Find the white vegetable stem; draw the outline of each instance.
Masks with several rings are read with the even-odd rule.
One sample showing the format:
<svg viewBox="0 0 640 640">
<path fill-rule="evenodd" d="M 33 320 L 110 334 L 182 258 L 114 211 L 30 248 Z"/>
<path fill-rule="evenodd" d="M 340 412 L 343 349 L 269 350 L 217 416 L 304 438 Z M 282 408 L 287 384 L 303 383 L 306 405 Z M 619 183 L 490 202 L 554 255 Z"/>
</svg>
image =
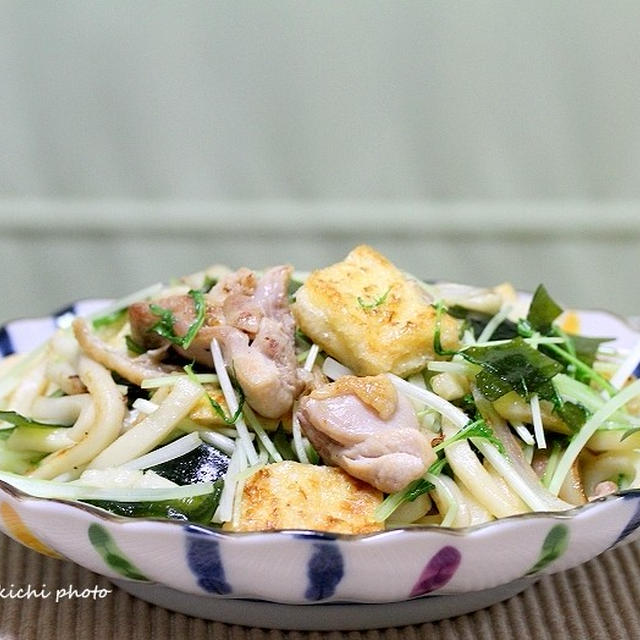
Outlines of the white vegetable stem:
<svg viewBox="0 0 640 640">
<path fill-rule="evenodd" d="M 640 362 L 640 340 L 639 340 L 624 361 L 610 380 L 612 386 L 619 389 L 622 388 L 628 379 L 633 373 Z"/>
<path fill-rule="evenodd" d="M 439 503 L 439 507 L 446 505 L 446 512 L 440 526 L 447 527 L 453 526 L 458 514 L 460 504 L 450 486 L 445 479 L 430 473 L 428 473 L 423 477 L 434 485 L 437 498 Z M 440 509 L 441 513 L 445 509 Z"/>
<path fill-rule="evenodd" d="M 225 365 L 223 356 L 218 341 L 214 338 L 211 342 L 211 351 L 216 372 L 227 406 L 231 415 L 235 415 L 238 410 L 239 404 Z M 238 455 L 244 453 L 250 465 L 255 465 L 258 461 L 258 455 L 249 436 L 248 429 L 242 416 L 239 416 L 235 423 L 241 446 L 237 448 L 241 451 Z"/>
<path fill-rule="evenodd" d="M 135 470 L 138 469 L 145 469 L 175 459 L 188 453 L 200 446 L 201 440 L 197 432 L 193 432 L 178 439 L 163 447 L 157 449 L 135 459 L 129 461 L 121 465 L 120 468 Z"/>
<path fill-rule="evenodd" d="M 226 522 L 232 520 L 234 501 L 238 479 L 238 475 L 247 468 L 245 455 L 241 447 L 237 446 L 232 455 L 225 475 L 223 488 L 217 509 L 211 521 L 219 523 Z"/>
<path fill-rule="evenodd" d="M 235 441 L 231 438 L 216 432 L 203 430 L 199 432 L 199 434 L 202 440 L 210 444 L 224 453 L 231 456 L 236 448 Z"/>
<path fill-rule="evenodd" d="M 539 401 L 539 398 L 537 394 L 533 394 L 530 399 L 530 403 L 535 440 L 539 449 L 545 449 L 547 445 L 545 437 L 544 428 Z"/>
<path fill-rule="evenodd" d="M 297 402 L 294 404 L 292 416 L 292 429 L 293 445 L 294 451 L 300 462 L 304 464 L 309 464 L 309 461 L 304 444 L 301 427 L 297 413 Z"/>
<path fill-rule="evenodd" d="M 508 316 L 512 309 L 512 305 L 503 305 L 499 311 L 492 317 L 478 337 L 476 342 L 481 343 L 490 340 L 496 330 L 499 326 Z"/>
<path fill-rule="evenodd" d="M 607 402 L 594 414 L 587 420 L 580 430 L 574 437 L 562 456 L 549 485 L 549 492 L 557 495 L 573 463 L 581 451 L 603 422 L 607 420 L 611 415 L 640 393 L 640 379 L 626 387 Z"/>
<path fill-rule="evenodd" d="M 244 404 L 243 412 L 249 424 L 255 433 L 258 439 L 274 462 L 282 462 L 283 458 L 278 451 L 259 421 L 256 415 L 248 404 Z"/>
<path fill-rule="evenodd" d="M 319 352 L 319 345 L 313 343 L 309 350 L 303 367 L 305 371 L 311 372 L 312 370 Z"/>
<path fill-rule="evenodd" d="M 525 444 L 530 446 L 535 444 L 535 440 L 525 425 L 521 422 L 517 422 L 511 421 L 511 423 L 516 432 Z"/>
<path fill-rule="evenodd" d="M 11 473 L 4 471 L 0 471 L 0 480 L 30 495 L 45 498 L 79 500 L 109 500 L 125 502 L 139 502 L 167 500 L 177 499 L 207 494 L 213 492 L 213 483 L 200 483 L 189 485 L 161 488 L 101 488 L 73 483 L 36 479 Z"/>
</svg>

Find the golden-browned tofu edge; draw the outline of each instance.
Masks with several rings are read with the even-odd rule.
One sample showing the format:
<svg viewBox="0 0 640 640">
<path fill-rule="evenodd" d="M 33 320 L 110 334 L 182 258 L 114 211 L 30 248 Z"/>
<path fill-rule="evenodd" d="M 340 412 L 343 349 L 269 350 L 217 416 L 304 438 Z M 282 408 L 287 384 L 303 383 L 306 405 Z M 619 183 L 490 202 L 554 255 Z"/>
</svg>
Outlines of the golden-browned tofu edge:
<svg viewBox="0 0 640 640">
<path fill-rule="evenodd" d="M 365 483 L 353 478 L 337 467 L 309 465 L 291 461 L 285 461 L 264 466 L 248 478 L 243 489 L 239 520 L 236 524 L 228 523 L 223 528 L 233 531 L 259 531 L 289 529 L 303 529 L 350 534 L 362 534 L 383 530 L 383 524 L 374 520 L 374 511 L 382 500 L 381 492 Z"/>
<path fill-rule="evenodd" d="M 344 260 L 311 273 L 304 285 L 298 291 L 297 298 L 292 308 L 296 321 L 302 330 L 324 350 L 360 375 L 372 375 L 389 372 L 404 376 L 423 368 L 426 362 L 435 358 L 433 343 L 436 313 L 417 283 L 409 279 L 386 258 L 370 247 L 362 245 L 350 252 Z M 459 322 L 444 313 L 441 318 L 441 340 L 444 348 L 451 349 L 457 345 Z"/>
</svg>

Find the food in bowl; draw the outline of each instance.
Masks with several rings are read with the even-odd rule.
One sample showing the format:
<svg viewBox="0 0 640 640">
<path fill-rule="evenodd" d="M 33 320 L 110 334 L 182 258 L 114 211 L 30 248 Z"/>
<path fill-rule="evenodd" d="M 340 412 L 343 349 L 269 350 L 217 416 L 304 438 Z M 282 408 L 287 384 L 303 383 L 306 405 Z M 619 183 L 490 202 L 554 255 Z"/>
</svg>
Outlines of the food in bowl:
<svg viewBox="0 0 640 640">
<path fill-rule="evenodd" d="M 90 317 L 75 317 L 32 353 L 5 359 L 0 379 L 0 479 L 31 495 L 82 501 L 120 515 L 185 520 L 233 532 L 299 529 L 363 535 L 392 528 L 421 526 L 466 527 L 521 513 L 566 511 L 610 493 L 640 486 L 640 382 L 634 376 L 640 356 L 637 346 L 624 353 L 607 345 L 607 339 L 579 336 L 572 314 L 564 313 L 541 285 L 530 299 L 517 294 L 509 284 L 485 289 L 447 283 L 426 283 L 402 271 L 369 246 L 359 246 L 340 262 L 303 275 L 285 264 L 259 271 L 215 267 L 126 297 Z"/>
</svg>

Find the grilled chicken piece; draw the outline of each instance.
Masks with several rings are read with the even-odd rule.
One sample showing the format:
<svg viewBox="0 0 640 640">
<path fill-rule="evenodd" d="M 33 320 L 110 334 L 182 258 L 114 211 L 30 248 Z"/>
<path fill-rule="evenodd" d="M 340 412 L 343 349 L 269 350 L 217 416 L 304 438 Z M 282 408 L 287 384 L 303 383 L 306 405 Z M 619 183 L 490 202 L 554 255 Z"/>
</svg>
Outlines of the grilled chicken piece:
<svg viewBox="0 0 640 640">
<path fill-rule="evenodd" d="M 415 412 L 409 400 L 396 392 L 390 381 L 383 375 L 372 377 L 345 376 L 337 381 L 317 389 L 300 401 L 298 417 L 303 431 L 325 462 L 339 466 L 352 475 L 387 493 L 399 491 L 424 474 L 436 457 L 427 438 L 420 432 Z"/>
<path fill-rule="evenodd" d="M 159 316 L 152 311 L 151 304 L 171 311 L 175 320 L 173 326 L 174 331 L 177 336 L 184 336 L 196 318 L 194 302 L 190 295 L 179 295 L 161 299 L 154 303 L 140 302 L 132 304 L 129 308 L 129 316 L 132 340 L 146 349 L 153 349 L 171 346 L 178 353 L 188 359 L 194 360 L 205 365 L 211 365 L 210 343 L 213 336 L 211 332 L 212 327 L 225 320 L 220 310 L 208 303 L 205 313 L 205 320 L 202 326 L 187 349 L 172 344 L 165 338 L 150 329 L 159 321 Z"/>
<path fill-rule="evenodd" d="M 256 278 L 252 271 L 244 268 L 225 276 L 204 296 L 206 306 L 204 323 L 187 349 L 172 344 L 173 349 L 185 358 L 194 360 L 205 365 L 211 365 L 210 343 L 213 337 L 210 328 L 223 324 L 228 324 L 247 331 L 256 331 L 260 315 L 260 310 L 253 301 L 252 297 L 256 287 Z M 129 315 L 132 339 L 146 349 L 152 349 L 171 344 L 168 340 L 151 329 L 159 320 L 159 315 L 152 311 L 152 304 L 172 312 L 174 320 L 173 328 L 176 336 L 184 336 L 196 319 L 196 312 L 193 298 L 188 295 L 174 295 L 151 302 L 140 302 L 132 304 L 129 308 Z"/>
<path fill-rule="evenodd" d="M 263 313 L 254 340 L 249 345 L 249 335 L 231 326 L 220 326 L 211 331 L 219 341 L 226 361 L 231 367 L 251 407 L 266 418 L 278 418 L 290 410 L 294 400 L 303 388 L 304 382 L 298 375 L 297 363 L 294 348 L 294 322 L 288 307 L 287 286 L 291 271 L 291 267 L 275 267 L 265 273 L 257 286 L 253 301 Z"/>
<path fill-rule="evenodd" d="M 206 309 L 204 323 L 187 349 L 171 345 L 176 352 L 188 359 L 193 359 L 207 366 L 211 365 L 210 343 L 215 334 L 213 327 L 228 326 L 240 330 L 253 339 L 258 334 L 263 318 L 270 317 L 284 325 L 287 332 L 293 334 L 293 320 L 288 305 L 287 287 L 291 271 L 290 267 L 279 266 L 268 270 L 259 281 L 253 272 L 245 267 L 223 277 L 205 296 Z M 168 340 L 151 329 L 159 320 L 159 314 L 152 312 L 152 304 L 172 312 L 174 320 L 173 328 L 176 336 L 185 336 L 196 317 L 194 301 L 190 295 L 174 295 L 151 302 L 140 302 L 130 305 L 129 311 L 132 339 L 148 350 L 169 344 Z"/>
<path fill-rule="evenodd" d="M 213 337 L 219 340 L 226 361 L 232 368 L 250 406 L 266 418 L 278 418 L 290 410 L 294 400 L 303 388 L 303 382 L 298 376 L 294 347 L 295 324 L 289 308 L 288 295 L 288 284 L 292 269 L 289 265 L 270 268 L 258 281 L 251 270 L 241 269 L 224 277 L 205 297 L 206 307 L 204 323 L 187 349 L 171 344 L 175 351 L 186 358 L 195 360 L 208 366 L 212 364 L 210 345 Z M 148 348 L 170 343 L 151 329 L 158 320 L 158 315 L 153 313 L 150 303 L 142 302 L 130 305 L 129 312 L 133 340 Z M 185 335 L 195 319 L 194 301 L 187 294 L 159 299 L 155 304 L 172 312 L 175 320 L 173 328 L 177 336 Z"/>
<path fill-rule="evenodd" d="M 135 358 L 129 356 L 107 345 L 91 331 L 85 319 L 76 317 L 72 325 L 75 337 L 83 351 L 89 356 L 110 370 L 114 371 L 122 377 L 139 386 L 144 379 L 168 374 L 180 369 L 176 367 L 160 364 L 156 358 L 160 353 L 148 352 Z"/>
<path fill-rule="evenodd" d="M 368 246 L 358 246 L 341 262 L 311 273 L 303 286 L 298 289 L 292 310 L 300 329 L 324 350 L 359 375 L 375 375 L 380 373 L 391 372 L 404 377 L 425 367 L 426 362 L 435 358 L 434 339 L 437 313 L 428 297 L 416 281 L 409 279 L 387 259 Z M 441 344 L 446 350 L 457 347 L 459 322 L 447 314 L 442 314 L 440 321 Z"/>
</svg>

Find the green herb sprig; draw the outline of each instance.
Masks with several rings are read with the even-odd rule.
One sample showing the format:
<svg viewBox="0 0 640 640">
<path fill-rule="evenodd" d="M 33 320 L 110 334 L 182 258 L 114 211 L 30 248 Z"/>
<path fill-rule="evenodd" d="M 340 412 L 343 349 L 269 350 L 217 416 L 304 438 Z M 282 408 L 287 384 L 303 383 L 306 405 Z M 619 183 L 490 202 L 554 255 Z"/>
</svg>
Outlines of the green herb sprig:
<svg viewBox="0 0 640 640">
<path fill-rule="evenodd" d="M 492 429 L 481 417 L 471 422 L 470 422 L 463 428 L 434 447 L 433 450 L 436 453 L 443 450 L 448 446 L 456 442 L 472 438 L 481 438 L 485 439 L 495 446 L 499 450 L 501 454 L 506 455 L 503 443 L 496 437 Z"/>
<path fill-rule="evenodd" d="M 382 295 L 377 298 L 375 298 L 373 302 L 367 303 L 362 297 L 358 296 L 357 301 L 360 307 L 365 310 L 370 310 L 376 308 L 381 305 L 386 301 L 388 295 L 391 290 L 390 286 Z"/>
<path fill-rule="evenodd" d="M 181 348 L 188 349 L 199 330 L 202 326 L 204 322 L 206 309 L 206 305 L 203 292 L 199 290 L 189 290 L 188 295 L 193 299 L 195 312 L 195 319 L 183 336 L 178 336 L 175 332 L 174 326 L 176 321 L 173 311 L 162 307 L 156 304 L 151 304 L 150 309 L 152 313 L 160 318 L 158 322 L 153 325 L 150 330 L 160 335 Z"/>
</svg>

